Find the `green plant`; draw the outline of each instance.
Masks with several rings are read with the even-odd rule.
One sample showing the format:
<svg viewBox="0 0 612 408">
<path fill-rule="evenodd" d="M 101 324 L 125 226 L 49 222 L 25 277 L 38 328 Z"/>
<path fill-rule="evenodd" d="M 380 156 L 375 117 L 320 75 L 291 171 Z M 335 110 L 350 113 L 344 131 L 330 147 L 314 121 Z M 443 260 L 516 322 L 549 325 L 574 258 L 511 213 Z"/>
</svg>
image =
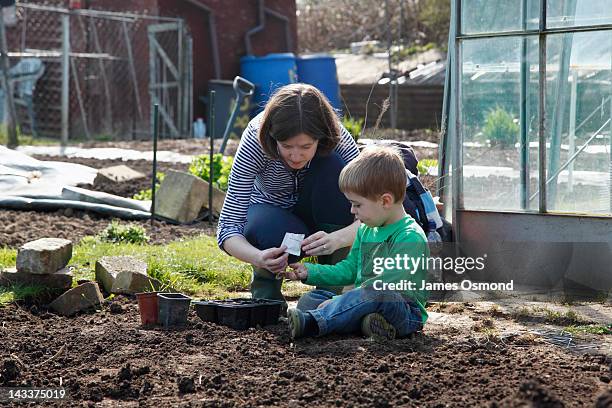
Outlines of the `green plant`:
<svg viewBox="0 0 612 408">
<path fill-rule="evenodd" d="M 612 324 L 607 325 L 572 325 L 564 328 L 564 330 L 570 333 L 575 334 L 581 334 L 588 333 L 586 334 L 607 335 L 612 335 Z"/>
<path fill-rule="evenodd" d="M 134 224 L 121 224 L 113 220 L 99 236 L 100 240 L 113 243 L 126 243 L 143 244 L 148 242 L 149 238 L 146 234 L 145 230 L 142 226 Z"/>
<path fill-rule="evenodd" d="M 35 285 L 25 285 L 17 284 L 8 287 L 4 287 L 0 286 L 0 307 L 3 307 L 13 302 L 26 299 L 31 299 L 49 293 L 49 288 L 43 286 Z"/>
<path fill-rule="evenodd" d="M 421 175 L 427 175 L 431 173 L 431 169 L 434 168 L 437 172 L 438 164 L 438 160 L 434 159 L 423 159 L 418 162 L 417 168 L 420 176 Z"/>
<path fill-rule="evenodd" d="M 483 135 L 484 139 L 488 140 L 491 146 L 498 146 L 505 148 L 512 147 L 518 139 L 519 131 L 519 126 L 517 122 L 511 114 L 501 107 L 497 106 L 488 113 L 485 119 L 485 125 L 483 129 Z"/>
<path fill-rule="evenodd" d="M 359 138 L 363 128 L 364 122 L 364 118 L 356 118 L 356 119 L 349 117 L 344 117 L 342 120 L 342 124 L 352 136 L 356 142 Z"/>
<path fill-rule="evenodd" d="M 224 156 L 219 153 L 213 155 L 213 184 L 223 191 L 227 191 L 230 172 L 233 164 L 233 158 L 230 156 Z M 200 155 L 193 158 L 189 168 L 189 172 L 194 175 L 210 183 L 210 159 L 209 155 Z"/>
<path fill-rule="evenodd" d="M 146 190 L 142 190 L 135 194 L 132 198 L 136 200 L 140 200 L 143 201 L 148 200 L 152 200 L 152 189 L 144 189 Z M 156 191 L 159 190 L 160 185 L 162 181 L 163 181 L 165 177 L 165 173 L 161 172 L 157 172 L 156 183 Z"/>
</svg>

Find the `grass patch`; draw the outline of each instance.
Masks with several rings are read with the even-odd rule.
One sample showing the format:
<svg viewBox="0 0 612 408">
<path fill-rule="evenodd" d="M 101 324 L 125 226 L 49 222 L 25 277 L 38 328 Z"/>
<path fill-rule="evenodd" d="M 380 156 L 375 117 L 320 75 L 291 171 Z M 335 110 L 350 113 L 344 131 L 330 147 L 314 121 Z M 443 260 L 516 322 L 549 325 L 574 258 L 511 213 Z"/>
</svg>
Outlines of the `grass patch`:
<svg viewBox="0 0 612 408">
<path fill-rule="evenodd" d="M 15 285 L 8 287 L 0 287 L 0 307 L 3 307 L 13 302 L 40 297 L 48 292 L 48 288 L 42 286 L 32 285 Z"/>
<path fill-rule="evenodd" d="M 6 247 L 2 247 L 1 249 L 0 247 L 0 269 L 4 268 L 13 267 L 15 266 L 16 262 L 17 250 Z"/>
<path fill-rule="evenodd" d="M 511 313 L 511 317 L 516 320 L 527 320 L 537 322 L 562 326 L 575 326 L 584 325 L 590 323 L 573 310 L 568 310 L 564 312 L 549 309 L 545 307 L 533 307 L 531 310 L 524 307 Z"/>
<path fill-rule="evenodd" d="M 226 297 L 228 292 L 244 291 L 248 290 L 251 274 L 251 266 L 227 255 L 218 248 L 214 237 L 202 236 L 182 241 L 177 241 L 164 245 L 146 245 L 130 243 L 114 243 L 104 242 L 91 237 L 86 237 L 75 247 L 70 265 L 74 266 L 75 278 L 80 279 L 94 279 L 95 273 L 95 261 L 104 256 L 112 256 L 127 255 L 137 257 L 147 263 L 149 275 L 158 279 L 165 285 L 193 296 L 200 297 Z"/>
<path fill-rule="evenodd" d="M 564 328 L 564 330 L 572 334 L 584 334 L 607 335 L 612 335 L 612 324 L 608 325 L 583 325 L 569 326 Z"/>
<path fill-rule="evenodd" d="M 218 298 L 226 298 L 233 292 L 248 291 L 251 275 L 251 266 L 227 255 L 218 248 L 215 237 L 203 236 L 182 241 L 178 241 L 165 245 L 147 245 L 121 242 L 117 243 L 105 242 L 93 237 L 85 237 L 74 247 L 72 259 L 69 264 L 73 269 L 75 279 L 95 280 L 95 262 L 103 256 L 116 256 L 125 255 L 137 257 L 147 263 L 149 275 L 160 280 L 163 285 L 195 297 Z M 30 289 L 10 287 L 1 289 L 0 302 L 5 304 L 23 298 Z M 0 248 L 0 267 L 14 267 L 17 251 L 9 248 Z"/>
</svg>

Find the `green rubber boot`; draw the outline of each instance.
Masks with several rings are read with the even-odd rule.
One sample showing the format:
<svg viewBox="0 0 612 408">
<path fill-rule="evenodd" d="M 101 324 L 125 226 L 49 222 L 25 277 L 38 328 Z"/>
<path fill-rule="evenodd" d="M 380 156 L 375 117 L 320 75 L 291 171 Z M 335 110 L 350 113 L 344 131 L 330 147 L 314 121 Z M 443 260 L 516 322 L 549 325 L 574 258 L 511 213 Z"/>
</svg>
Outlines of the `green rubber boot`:
<svg viewBox="0 0 612 408">
<path fill-rule="evenodd" d="M 281 279 L 277 279 L 273 273 L 265 269 L 253 267 L 253 274 L 250 289 L 253 298 L 280 300 L 284 302 L 281 309 L 283 316 L 286 312 L 287 304 L 281 292 L 281 288 L 283 280 Z"/>
</svg>

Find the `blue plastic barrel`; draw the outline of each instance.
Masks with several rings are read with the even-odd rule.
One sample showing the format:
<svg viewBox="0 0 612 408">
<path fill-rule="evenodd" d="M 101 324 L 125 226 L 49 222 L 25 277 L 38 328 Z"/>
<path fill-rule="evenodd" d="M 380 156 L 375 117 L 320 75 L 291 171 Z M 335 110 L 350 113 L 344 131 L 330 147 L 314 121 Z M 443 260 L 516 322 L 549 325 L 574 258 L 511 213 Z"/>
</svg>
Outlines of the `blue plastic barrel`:
<svg viewBox="0 0 612 408">
<path fill-rule="evenodd" d="M 296 59 L 294 53 L 275 53 L 262 57 L 246 56 L 241 58 L 241 76 L 246 79 L 255 84 L 256 88 L 252 99 L 254 106 L 252 113 L 254 115 L 262 111 L 266 103 L 275 90 L 285 85 L 297 82 L 297 74 Z"/>
<path fill-rule="evenodd" d="M 339 84 L 335 59 L 334 57 L 328 54 L 311 54 L 296 58 L 298 75 L 298 81 L 305 83 L 310 84 L 316 87 L 327 97 L 334 108 L 340 111 L 341 107 L 339 92 Z"/>
</svg>

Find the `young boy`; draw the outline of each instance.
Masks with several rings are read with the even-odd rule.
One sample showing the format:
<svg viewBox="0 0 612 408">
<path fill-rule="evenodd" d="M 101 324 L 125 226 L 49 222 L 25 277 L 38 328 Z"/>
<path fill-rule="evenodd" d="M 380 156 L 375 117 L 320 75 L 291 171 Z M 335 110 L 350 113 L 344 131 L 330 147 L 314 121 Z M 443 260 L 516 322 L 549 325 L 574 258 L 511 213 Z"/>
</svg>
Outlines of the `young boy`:
<svg viewBox="0 0 612 408">
<path fill-rule="evenodd" d="M 285 277 L 316 286 L 345 286 L 354 284 L 355 288 L 339 296 L 324 290 L 314 290 L 301 297 L 297 309 L 288 310 L 289 325 L 292 338 L 337 333 L 348 333 L 360 331 L 365 335 L 390 339 L 406 336 L 421 329 L 427 318 L 425 307 L 427 292 L 421 289 L 426 276 L 425 257 L 429 255 L 425 234 L 418 224 L 405 212 L 402 204 L 406 189 L 406 171 L 400 154 L 392 147 L 377 146 L 366 149 L 343 169 L 339 178 L 340 189 L 352 204 L 351 212 L 362 222 L 350 252 L 346 259 L 334 265 L 304 264 L 290 264 L 291 270 L 285 273 Z"/>
</svg>

